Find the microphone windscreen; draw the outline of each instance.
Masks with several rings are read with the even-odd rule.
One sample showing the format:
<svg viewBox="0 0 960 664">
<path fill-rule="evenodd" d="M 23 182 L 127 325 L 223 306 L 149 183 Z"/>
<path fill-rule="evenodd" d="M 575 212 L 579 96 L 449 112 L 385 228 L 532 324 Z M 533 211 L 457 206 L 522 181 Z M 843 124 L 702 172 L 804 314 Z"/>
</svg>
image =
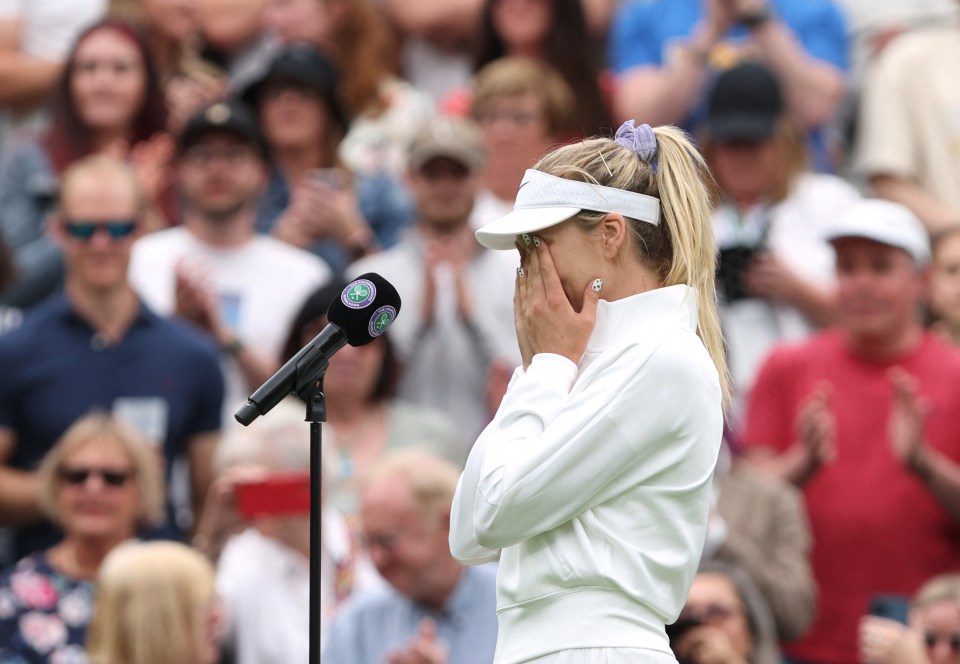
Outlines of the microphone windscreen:
<svg viewBox="0 0 960 664">
<path fill-rule="evenodd" d="M 327 314 L 328 321 L 343 330 L 347 337 L 347 343 L 353 346 L 360 346 L 370 342 L 385 331 L 398 315 L 401 306 L 400 297 L 394 286 L 378 274 L 372 272 L 361 275 L 352 281 L 344 288 L 339 297 L 331 302 Z"/>
</svg>

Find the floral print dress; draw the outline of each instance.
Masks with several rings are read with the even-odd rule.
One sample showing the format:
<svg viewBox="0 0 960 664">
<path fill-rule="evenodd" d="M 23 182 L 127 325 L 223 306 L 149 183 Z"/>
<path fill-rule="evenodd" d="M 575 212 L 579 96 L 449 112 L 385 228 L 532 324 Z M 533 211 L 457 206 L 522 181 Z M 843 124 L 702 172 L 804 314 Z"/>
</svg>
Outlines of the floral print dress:
<svg viewBox="0 0 960 664">
<path fill-rule="evenodd" d="M 91 582 L 73 579 L 54 570 L 48 561 L 46 551 L 41 551 L 26 557 L 0 575 L 0 664 L 88 664 L 84 644 L 87 627 L 92 613 L 93 587 Z"/>
</svg>

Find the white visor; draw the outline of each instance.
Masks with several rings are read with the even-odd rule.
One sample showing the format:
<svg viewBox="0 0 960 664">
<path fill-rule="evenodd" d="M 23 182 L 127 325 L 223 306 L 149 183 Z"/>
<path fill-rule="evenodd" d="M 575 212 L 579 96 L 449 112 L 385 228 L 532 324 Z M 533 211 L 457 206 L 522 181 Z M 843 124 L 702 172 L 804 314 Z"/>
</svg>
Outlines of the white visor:
<svg viewBox="0 0 960 664">
<path fill-rule="evenodd" d="M 599 185 L 557 177 L 538 170 L 527 169 L 521 182 L 512 212 L 476 231 L 476 239 L 484 246 L 491 249 L 506 250 L 514 248 L 517 235 L 529 233 L 553 226 L 584 210 L 619 214 L 655 225 L 659 224 L 660 212 L 658 199 L 647 195 Z"/>
</svg>

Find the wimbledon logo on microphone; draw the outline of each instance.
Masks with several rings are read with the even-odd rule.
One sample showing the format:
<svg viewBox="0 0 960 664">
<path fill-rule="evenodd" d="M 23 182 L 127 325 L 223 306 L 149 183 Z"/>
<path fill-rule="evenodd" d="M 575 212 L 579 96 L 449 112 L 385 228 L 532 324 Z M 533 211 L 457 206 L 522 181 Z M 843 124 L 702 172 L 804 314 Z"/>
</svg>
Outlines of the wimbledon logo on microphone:
<svg viewBox="0 0 960 664">
<path fill-rule="evenodd" d="M 380 336 L 394 320 L 396 316 L 396 309 L 388 304 L 377 309 L 372 316 L 368 325 L 368 331 L 371 337 L 375 337 Z"/>
<path fill-rule="evenodd" d="M 361 309 L 370 305 L 374 300 L 376 296 L 376 287 L 371 281 L 364 279 L 358 279 L 347 286 L 341 293 L 341 300 L 344 305 L 352 309 Z"/>
</svg>

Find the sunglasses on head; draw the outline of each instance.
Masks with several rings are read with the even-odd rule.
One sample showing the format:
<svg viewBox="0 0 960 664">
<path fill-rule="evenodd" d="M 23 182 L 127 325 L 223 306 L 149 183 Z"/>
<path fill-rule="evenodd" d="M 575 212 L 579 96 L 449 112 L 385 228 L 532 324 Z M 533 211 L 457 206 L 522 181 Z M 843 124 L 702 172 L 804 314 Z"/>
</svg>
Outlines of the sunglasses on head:
<svg viewBox="0 0 960 664">
<path fill-rule="evenodd" d="M 939 634 L 928 631 L 924 633 L 924 638 L 927 648 L 933 648 L 941 641 L 946 641 L 954 652 L 960 652 L 960 632 L 951 634 Z"/>
<path fill-rule="evenodd" d="M 105 486 L 118 487 L 123 486 L 132 475 L 132 471 L 123 471 L 93 468 L 65 468 L 60 470 L 59 474 L 62 480 L 67 483 L 73 485 L 81 486 L 86 484 L 91 475 L 99 476 Z"/>
<path fill-rule="evenodd" d="M 86 241 L 91 239 L 98 232 L 106 232 L 111 239 L 118 240 L 128 237 L 133 234 L 137 226 L 137 219 L 126 219 L 101 222 L 94 222 L 66 219 L 64 223 L 65 232 L 73 238 Z"/>
</svg>

